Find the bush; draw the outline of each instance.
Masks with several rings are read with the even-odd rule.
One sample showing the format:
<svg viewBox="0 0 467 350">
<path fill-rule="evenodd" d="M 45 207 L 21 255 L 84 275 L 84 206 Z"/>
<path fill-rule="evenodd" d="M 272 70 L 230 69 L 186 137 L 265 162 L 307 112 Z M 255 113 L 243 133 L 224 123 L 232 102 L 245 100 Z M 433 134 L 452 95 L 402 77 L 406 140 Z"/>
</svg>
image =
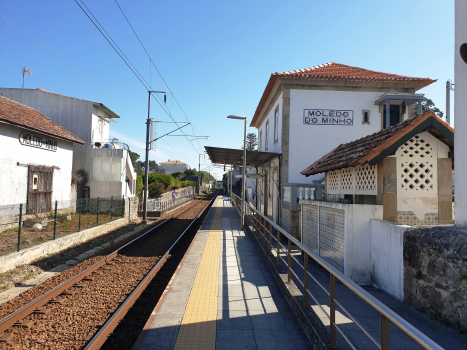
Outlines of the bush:
<svg viewBox="0 0 467 350">
<path fill-rule="evenodd" d="M 149 197 L 150 198 L 160 198 L 162 194 L 163 194 L 165 190 L 165 185 L 160 182 L 154 182 L 148 185 Z"/>
<path fill-rule="evenodd" d="M 144 185 L 143 184 L 143 177 L 140 175 L 138 175 L 136 181 L 136 189 L 135 194 L 137 197 L 141 197 L 143 192 Z"/>
<path fill-rule="evenodd" d="M 172 185 L 175 180 L 172 176 L 163 174 L 150 173 L 148 176 L 148 184 L 151 184 L 157 182 L 164 184 L 165 188 L 167 188 Z"/>
</svg>

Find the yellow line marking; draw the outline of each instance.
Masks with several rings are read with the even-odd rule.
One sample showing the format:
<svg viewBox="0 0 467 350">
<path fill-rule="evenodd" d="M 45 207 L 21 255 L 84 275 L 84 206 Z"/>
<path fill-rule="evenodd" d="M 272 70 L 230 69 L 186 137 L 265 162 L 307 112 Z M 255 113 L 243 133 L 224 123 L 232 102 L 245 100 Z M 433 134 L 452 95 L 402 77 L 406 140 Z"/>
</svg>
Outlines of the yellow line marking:
<svg viewBox="0 0 467 350">
<path fill-rule="evenodd" d="M 218 197 L 213 206 L 215 210 L 213 221 L 211 225 L 208 238 L 206 242 L 198 269 L 182 322 L 180 328 L 174 349 L 178 350 L 185 349 L 215 349 L 216 341 L 216 331 L 218 288 L 221 240 L 222 208 L 222 197 Z"/>
</svg>

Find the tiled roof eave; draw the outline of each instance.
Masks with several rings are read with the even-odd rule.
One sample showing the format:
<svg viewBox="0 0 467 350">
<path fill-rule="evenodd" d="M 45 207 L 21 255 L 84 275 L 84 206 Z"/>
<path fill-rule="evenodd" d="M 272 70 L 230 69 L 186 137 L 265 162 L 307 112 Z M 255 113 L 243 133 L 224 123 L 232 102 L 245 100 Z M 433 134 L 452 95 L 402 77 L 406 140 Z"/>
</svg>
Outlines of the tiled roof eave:
<svg viewBox="0 0 467 350">
<path fill-rule="evenodd" d="M 49 133 L 27 125 L 16 123 L 6 120 L 5 120 L 0 117 L 0 123 L 4 123 L 10 125 L 32 131 L 42 134 L 47 135 L 51 137 L 67 141 L 74 143 L 78 143 L 83 145 L 86 143 L 79 138 L 77 136 L 76 139 L 66 138 L 68 137 L 59 136 L 55 134 Z"/>
</svg>

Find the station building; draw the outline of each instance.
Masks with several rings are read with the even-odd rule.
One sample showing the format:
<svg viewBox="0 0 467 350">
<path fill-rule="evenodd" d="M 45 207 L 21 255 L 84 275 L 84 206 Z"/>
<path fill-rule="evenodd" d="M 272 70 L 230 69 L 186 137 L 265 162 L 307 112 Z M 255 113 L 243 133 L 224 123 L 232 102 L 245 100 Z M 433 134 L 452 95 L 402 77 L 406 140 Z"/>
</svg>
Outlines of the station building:
<svg viewBox="0 0 467 350">
<path fill-rule="evenodd" d="M 76 135 L 86 143 L 84 146 L 73 145 L 73 158 L 72 169 L 74 173 L 83 170 L 89 174 L 89 182 L 84 188 L 87 193 L 78 193 L 79 197 L 134 197 L 136 189 L 136 173 L 133 167 L 129 153 L 129 146 L 114 139 L 110 139 L 110 124 L 115 123 L 120 116 L 102 103 L 58 94 L 41 89 L 0 88 L 0 95 L 30 107 L 45 115 L 53 121 Z"/>
<path fill-rule="evenodd" d="M 299 190 L 311 191 L 316 199 L 323 199 L 325 178 L 323 173 L 318 173 L 308 177 L 301 176 L 300 172 L 310 165 L 310 161 L 318 159 L 341 144 L 364 137 L 415 117 L 417 104 L 423 100 L 424 95 L 417 92 L 435 81 L 429 78 L 412 77 L 374 71 L 332 62 L 304 69 L 272 74 L 262 95 L 250 125 L 258 130 L 258 152 L 271 154 L 268 160 L 257 167 L 257 208 L 264 214 L 278 223 L 287 231 L 298 238 L 300 229 L 299 210 Z"/>
<path fill-rule="evenodd" d="M 0 96 L 0 159 L 0 194 L 0 228 L 4 225 L 10 223 L 7 218 L 18 214 L 19 204 L 24 204 L 24 214 L 34 213 L 52 210 L 52 202 L 57 201 L 69 205 L 71 200 L 73 151 L 74 147 L 84 147 L 84 141 L 34 109 Z"/>
</svg>

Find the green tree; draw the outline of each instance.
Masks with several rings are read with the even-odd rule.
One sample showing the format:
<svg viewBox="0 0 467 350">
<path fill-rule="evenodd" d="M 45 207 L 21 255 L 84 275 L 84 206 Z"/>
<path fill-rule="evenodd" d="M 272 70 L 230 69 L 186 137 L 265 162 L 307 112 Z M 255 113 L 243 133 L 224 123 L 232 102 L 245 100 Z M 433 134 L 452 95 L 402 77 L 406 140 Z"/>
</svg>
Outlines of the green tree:
<svg viewBox="0 0 467 350">
<path fill-rule="evenodd" d="M 157 161 L 151 160 L 149 160 L 149 169 L 150 173 L 152 171 L 156 171 L 156 169 L 158 165 L 156 162 Z"/>
<path fill-rule="evenodd" d="M 444 114 L 440 109 L 436 107 L 434 103 L 431 99 L 424 97 L 423 101 L 421 103 L 421 112 L 422 114 L 428 110 L 431 110 L 437 115 L 441 118 L 442 118 Z M 416 105 L 415 110 L 415 116 L 419 115 L 418 114 L 418 110 Z"/>
<path fill-rule="evenodd" d="M 185 175 L 184 172 L 180 171 L 172 173 L 169 175 L 171 176 L 175 179 L 179 179 L 183 177 Z"/>
<path fill-rule="evenodd" d="M 257 144 L 258 146 L 257 137 L 255 133 L 248 133 L 246 136 L 246 148 L 248 151 L 252 151 L 256 150 Z M 243 149 L 243 144 L 241 148 Z"/>
<path fill-rule="evenodd" d="M 197 170 L 195 169 L 187 169 L 184 171 L 184 175 L 187 176 L 193 176 L 197 175 Z"/>
<path fill-rule="evenodd" d="M 140 155 L 139 154 L 135 152 L 129 151 L 130 158 L 134 167 L 135 167 L 136 163 L 140 157 Z"/>
</svg>

